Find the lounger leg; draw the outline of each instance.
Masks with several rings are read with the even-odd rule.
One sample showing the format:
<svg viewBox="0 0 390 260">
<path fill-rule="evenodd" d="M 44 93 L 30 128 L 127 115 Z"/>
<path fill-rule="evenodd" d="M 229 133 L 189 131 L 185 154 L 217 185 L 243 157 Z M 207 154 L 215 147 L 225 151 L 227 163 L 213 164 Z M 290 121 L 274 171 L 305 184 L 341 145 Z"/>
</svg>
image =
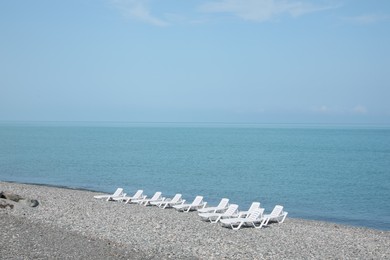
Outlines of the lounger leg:
<svg viewBox="0 0 390 260">
<path fill-rule="evenodd" d="M 240 223 L 237 227 L 233 227 L 233 226 L 232 224 L 232 229 L 235 230 L 239 230 L 241 227 L 243 223 L 244 222 L 240 222 Z"/>
<path fill-rule="evenodd" d="M 264 224 L 265 220 L 266 219 L 262 220 L 260 224 L 258 225 L 260 226 L 256 226 L 255 222 L 253 222 L 253 226 L 258 229 L 262 228 Z"/>
<path fill-rule="evenodd" d="M 271 218 L 265 218 L 262 223 L 264 226 L 267 226 L 270 219 Z"/>
<path fill-rule="evenodd" d="M 285 219 L 287 216 L 287 214 L 285 213 L 282 219 L 279 223 L 283 223 Z"/>
<path fill-rule="evenodd" d="M 216 220 L 213 221 L 210 217 L 210 222 L 212 223 L 216 223 L 220 220 L 221 216 L 218 216 Z"/>
</svg>

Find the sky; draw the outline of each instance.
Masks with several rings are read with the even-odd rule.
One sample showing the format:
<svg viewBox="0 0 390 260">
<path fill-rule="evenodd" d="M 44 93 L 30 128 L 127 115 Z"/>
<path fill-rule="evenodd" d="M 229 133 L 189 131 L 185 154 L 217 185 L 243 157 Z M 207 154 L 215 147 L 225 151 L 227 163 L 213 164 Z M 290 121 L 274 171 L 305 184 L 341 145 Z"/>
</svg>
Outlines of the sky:
<svg viewBox="0 0 390 260">
<path fill-rule="evenodd" d="M 252 123 L 390 124 L 390 0 L 144 0 L 1 0 L 0 5 L 0 121 L 103 121 L 136 122 L 207 122 Z"/>
</svg>

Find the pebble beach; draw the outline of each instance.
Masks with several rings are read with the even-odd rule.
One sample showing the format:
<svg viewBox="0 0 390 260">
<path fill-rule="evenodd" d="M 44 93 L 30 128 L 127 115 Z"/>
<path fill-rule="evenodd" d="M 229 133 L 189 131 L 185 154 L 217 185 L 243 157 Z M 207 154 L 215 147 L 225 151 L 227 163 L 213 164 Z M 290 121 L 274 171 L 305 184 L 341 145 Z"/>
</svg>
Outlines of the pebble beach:
<svg viewBox="0 0 390 260">
<path fill-rule="evenodd" d="M 296 219 L 288 217 L 283 224 L 274 223 L 262 229 L 244 228 L 237 231 L 221 227 L 220 225 L 201 221 L 196 212 L 180 213 L 173 209 L 162 209 L 150 206 L 146 207 L 134 204 L 127 204 L 94 199 L 93 196 L 100 194 L 95 192 L 34 185 L 0 182 L 0 191 L 10 191 L 24 197 L 39 200 L 39 207 L 30 207 L 16 203 L 13 208 L 0 208 L 0 215 L 2 222 L 0 242 L 1 259 L 330 259 L 387 259 L 390 255 L 390 232 L 342 225 L 324 222 Z M 286 209 L 291 213 L 294 209 Z M 266 209 L 267 213 L 272 209 Z"/>
</svg>

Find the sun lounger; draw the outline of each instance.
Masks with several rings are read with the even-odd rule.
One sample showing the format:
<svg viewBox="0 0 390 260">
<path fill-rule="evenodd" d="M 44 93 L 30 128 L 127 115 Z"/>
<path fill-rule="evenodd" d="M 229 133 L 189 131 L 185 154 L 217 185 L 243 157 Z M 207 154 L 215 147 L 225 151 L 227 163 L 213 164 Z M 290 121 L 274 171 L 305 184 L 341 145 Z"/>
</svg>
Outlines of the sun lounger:
<svg viewBox="0 0 390 260">
<path fill-rule="evenodd" d="M 228 208 L 224 213 L 201 213 L 197 214 L 201 217 L 202 220 L 206 221 L 210 221 L 211 223 L 215 223 L 219 221 L 220 219 L 225 218 L 230 218 L 236 216 L 237 216 L 238 210 L 238 205 L 236 204 L 230 204 Z"/>
<path fill-rule="evenodd" d="M 149 199 L 145 197 L 145 198 L 137 200 L 134 200 L 131 202 L 135 203 L 139 203 L 137 204 L 143 205 L 145 206 L 150 205 L 151 202 L 156 202 L 163 201 L 164 198 L 161 196 L 162 194 L 161 192 L 157 192 Z"/>
<path fill-rule="evenodd" d="M 264 225 L 265 219 L 261 216 L 264 211 L 264 209 L 256 209 L 251 213 L 244 218 L 241 217 L 237 218 L 221 219 L 221 223 L 223 227 L 229 227 L 233 229 L 233 230 L 237 230 L 241 228 L 244 225 L 250 225 L 256 228 L 260 228 L 265 225 L 265 223 Z"/>
<path fill-rule="evenodd" d="M 203 208 L 206 206 L 207 202 L 203 202 L 203 197 L 201 196 L 196 196 L 196 197 L 192 203 L 190 204 L 186 204 L 176 205 L 172 207 L 179 211 L 188 212 L 192 210 L 196 210 L 202 208 Z"/>
<path fill-rule="evenodd" d="M 245 217 L 254 211 L 258 209 L 260 209 L 260 202 L 252 202 L 251 206 L 250 207 L 247 211 L 241 211 L 238 213 L 238 217 Z"/>
<path fill-rule="evenodd" d="M 99 195 L 94 196 L 94 198 L 98 199 L 102 199 L 111 200 L 114 198 L 119 197 L 123 197 L 127 194 L 123 193 L 123 188 L 117 188 L 117 189 L 113 194 L 109 194 Z"/>
<path fill-rule="evenodd" d="M 265 219 L 264 225 L 268 225 L 269 221 L 276 221 L 279 223 L 283 223 L 285 219 L 287 216 L 288 212 L 283 211 L 283 206 L 279 205 L 276 205 L 270 214 L 266 214 L 262 217 Z"/>
<path fill-rule="evenodd" d="M 134 200 L 139 200 L 147 197 L 144 195 L 143 194 L 143 190 L 139 190 L 132 196 L 125 196 L 118 198 L 113 198 L 113 200 L 123 201 L 121 202 L 125 201 L 125 203 L 131 203 L 133 199 Z"/>
<path fill-rule="evenodd" d="M 206 207 L 202 209 L 199 209 L 198 212 L 203 213 L 211 212 L 214 213 L 224 211 L 228 208 L 229 199 L 225 198 L 224 197 L 216 207 Z"/>
<path fill-rule="evenodd" d="M 169 198 L 165 199 L 162 201 L 154 202 L 150 202 L 150 204 L 157 206 L 164 209 L 167 208 L 172 207 L 176 205 L 180 205 L 185 203 L 185 200 L 182 199 L 182 194 L 176 194 L 173 198 Z"/>
</svg>

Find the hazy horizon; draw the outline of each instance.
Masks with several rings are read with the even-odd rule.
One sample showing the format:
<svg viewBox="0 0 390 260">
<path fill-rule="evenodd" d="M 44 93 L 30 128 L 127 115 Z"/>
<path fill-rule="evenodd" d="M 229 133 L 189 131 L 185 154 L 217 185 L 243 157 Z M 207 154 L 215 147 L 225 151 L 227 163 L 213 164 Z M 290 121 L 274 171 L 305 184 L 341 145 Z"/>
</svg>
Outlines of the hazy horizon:
<svg viewBox="0 0 390 260">
<path fill-rule="evenodd" d="M 347 129 L 352 128 L 361 129 L 365 128 L 369 129 L 373 129 L 377 128 L 382 129 L 386 129 L 390 128 L 390 124 L 383 123 L 374 124 L 376 123 L 290 123 L 276 122 L 272 123 L 264 122 L 261 123 L 257 122 L 183 122 L 165 122 L 161 121 L 157 122 L 145 121 L 0 121 L 0 125 L 4 126 L 41 127 L 84 127 L 180 127 L 192 127 L 207 128 L 211 127 L 222 128 L 228 127 L 247 128 L 299 128 L 328 129 L 337 128 Z"/>
</svg>

